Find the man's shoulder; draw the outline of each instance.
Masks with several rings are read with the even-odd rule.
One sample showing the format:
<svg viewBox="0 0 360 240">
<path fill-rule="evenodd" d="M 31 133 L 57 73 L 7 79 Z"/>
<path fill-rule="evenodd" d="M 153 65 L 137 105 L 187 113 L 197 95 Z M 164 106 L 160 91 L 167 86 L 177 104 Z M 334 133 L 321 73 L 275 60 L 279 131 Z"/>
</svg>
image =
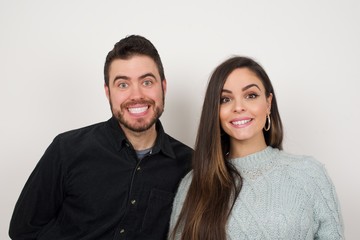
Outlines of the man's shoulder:
<svg viewBox="0 0 360 240">
<path fill-rule="evenodd" d="M 173 137 L 168 134 L 165 134 L 169 140 L 170 143 L 174 149 L 174 150 L 181 149 L 184 151 L 186 151 L 190 153 L 194 152 L 193 151 L 193 149 L 183 142 L 182 142 L 177 139 Z"/>
<path fill-rule="evenodd" d="M 106 121 L 102 122 L 100 122 L 85 126 L 67 131 L 61 133 L 56 136 L 57 139 L 68 140 L 78 140 L 90 137 L 92 137 L 95 135 L 100 134 L 105 131 L 104 130 L 106 127 Z"/>
</svg>

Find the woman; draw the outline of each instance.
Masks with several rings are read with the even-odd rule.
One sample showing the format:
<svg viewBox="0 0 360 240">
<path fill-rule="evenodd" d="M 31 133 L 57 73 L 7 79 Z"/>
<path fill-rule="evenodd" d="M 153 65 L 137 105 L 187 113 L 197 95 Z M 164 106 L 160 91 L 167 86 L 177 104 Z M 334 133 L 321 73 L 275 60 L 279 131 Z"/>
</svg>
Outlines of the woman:
<svg viewBox="0 0 360 240">
<path fill-rule="evenodd" d="M 311 157 L 292 155 L 282 151 L 283 130 L 274 91 L 269 78 L 263 68 L 253 60 L 245 57 L 233 57 L 218 66 L 211 76 L 205 96 L 193 157 L 193 169 L 182 181 L 175 199 L 171 218 L 169 239 L 196 240 L 255 239 L 327 239 L 344 239 L 340 210 L 334 187 L 323 166 Z"/>
</svg>

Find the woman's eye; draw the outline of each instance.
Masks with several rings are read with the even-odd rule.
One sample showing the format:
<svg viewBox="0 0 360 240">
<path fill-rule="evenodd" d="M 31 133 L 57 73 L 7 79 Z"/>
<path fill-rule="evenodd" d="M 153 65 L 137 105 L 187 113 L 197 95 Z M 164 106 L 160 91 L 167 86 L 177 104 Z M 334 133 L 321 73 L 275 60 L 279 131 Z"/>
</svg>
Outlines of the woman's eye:
<svg viewBox="0 0 360 240">
<path fill-rule="evenodd" d="M 152 81 L 150 80 L 145 80 L 143 83 L 144 86 L 148 86 L 152 85 Z"/>
<path fill-rule="evenodd" d="M 226 97 L 222 97 L 220 100 L 221 105 L 223 103 L 225 103 L 230 102 L 230 98 Z"/>
<path fill-rule="evenodd" d="M 248 99 L 254 99 L 258 97 L 260 95 L 253 93 L 249 94 L 245 97 Z"/>
</svg>

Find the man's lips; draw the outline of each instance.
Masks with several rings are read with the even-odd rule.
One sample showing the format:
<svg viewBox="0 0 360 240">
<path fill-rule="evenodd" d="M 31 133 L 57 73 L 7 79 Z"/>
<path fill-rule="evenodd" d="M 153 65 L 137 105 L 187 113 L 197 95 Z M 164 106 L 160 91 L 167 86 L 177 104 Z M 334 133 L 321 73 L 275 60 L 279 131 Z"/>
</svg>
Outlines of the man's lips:
<svg viewBox="0 0 360 240">
<path fill-rule="evenodd" d="M 147 104 L 146 106 L 136 107 L 129 107 L 127 108 L 130 113 L 135 114 L 139 114 L 143 113 L 147 111 L 149 107 Z"/>
<path fill-rule="evenodd" d="M 131 114 L 138 115 L 145 114 L 151 106 L 154 105 L 154 101 L 148 100 L 140 100 L 138 101 L 129 101 L 123 104 L 122 104 L 121 108 L 123 109 L 127 109 L 127 111 Z"/>
</svg>

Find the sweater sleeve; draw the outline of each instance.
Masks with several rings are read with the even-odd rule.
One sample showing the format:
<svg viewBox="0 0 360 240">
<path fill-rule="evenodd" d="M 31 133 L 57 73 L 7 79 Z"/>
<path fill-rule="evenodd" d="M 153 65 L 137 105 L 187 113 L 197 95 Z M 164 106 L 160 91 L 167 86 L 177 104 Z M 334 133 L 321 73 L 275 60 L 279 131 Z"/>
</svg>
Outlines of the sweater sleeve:
<svg viewBox="0 0 360 240">
<path fill-rule="evenodd" d="M 45 152 L 28 179 L 15 206 L 10 224 L 9 235 L 12 239 L 36 239 L 45 226 L 55 219 L 57 212 L 61 205 L 63 193 L 60 149 L 59 139 L 55 138 Z"/>
<path fill-rule="evenodd" d="M 167 239 L 173 239 L 171 238 L 170 238 L 174 228 L 176 224 L 186 197 L 190 184 L 192 180 L 192 171 L 190 171 L 182 180 L 178 188 L 177 193 L 174 199 L 171 217 L 170 220 L 169 235 L 168 233 L 169 238 Z M 176 234 L 175 239 L 180 239 L 180 235 L 179 230 Z"/>
<path fill-rule="evenodd" d="M 335 240 L 344 239 L 343 227 L 343 223 L 339 203 L 334 186 L 324 166 L 318 162 L 316 160 L 312 159 L 315 164 L 315 171 L 308 171 L 315 184 L 315 200 L 314 211 L 316 224 L 318 227 L 315 233 L 315 239 L 320 240 Z"/>
</svg>

